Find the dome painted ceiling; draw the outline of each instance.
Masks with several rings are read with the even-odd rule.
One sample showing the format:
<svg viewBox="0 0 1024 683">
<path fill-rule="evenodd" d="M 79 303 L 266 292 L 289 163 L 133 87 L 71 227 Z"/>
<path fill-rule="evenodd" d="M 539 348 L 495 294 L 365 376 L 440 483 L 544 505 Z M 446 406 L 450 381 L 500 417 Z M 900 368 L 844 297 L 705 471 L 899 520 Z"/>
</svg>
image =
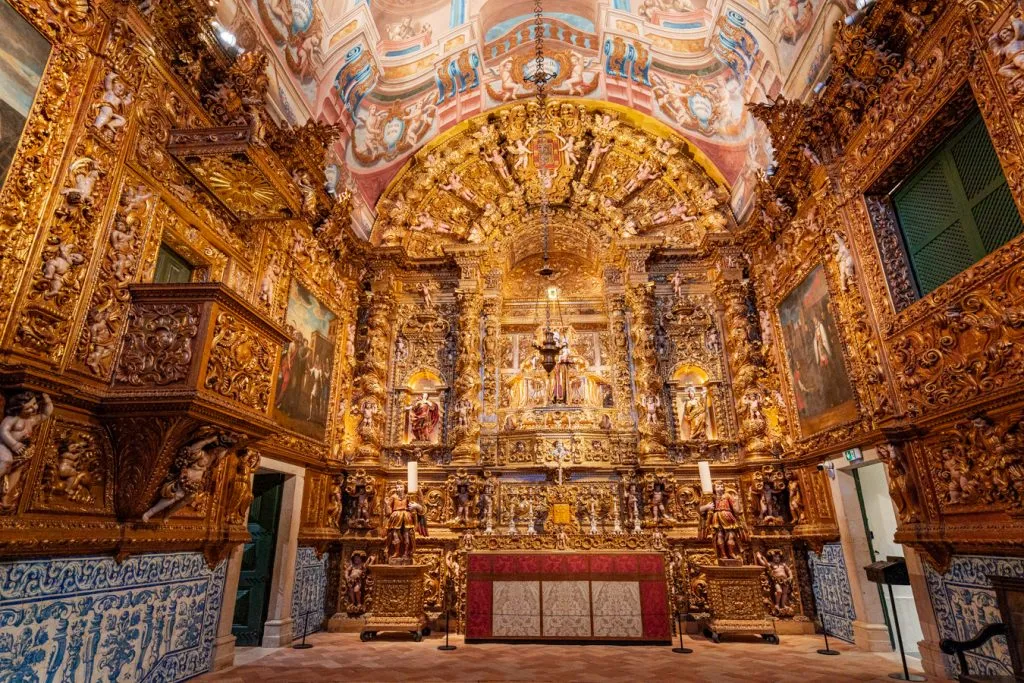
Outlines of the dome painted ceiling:
<svg viewBox="0 0 1024 683">
<path fill-rule="evenodd" d="M 472 117 L 534 94 L 530 78 L 535 68 L 533 1 L 491 0 L 224 0 L 218 8 L 218 20 L 244 50 L 263 46 L 271 55 L 272 104 L 281 118 L 298 124 L 310 117 L 342 125 L 345 132 L 332 150 L 333 164 L 327 175 L 356 196 L 356 228 L 368 237 L 381 195 L 414 153 L 442 133 Z M 673 128 L 706 156 L 732 191 L 732 209 L 741 218 L 750 204 L 756 174 L 772 160 L 767 133 L 746 111 L 745 104 L 781 94 L 802 99 L 825 77 L 835 23 L 852 10 L 853 0 L 569 0 L 544 2 L 545 71 L 554 75 L 550 88 L 553 95 L 606 101 L 650 115 Z"/>
</svg>

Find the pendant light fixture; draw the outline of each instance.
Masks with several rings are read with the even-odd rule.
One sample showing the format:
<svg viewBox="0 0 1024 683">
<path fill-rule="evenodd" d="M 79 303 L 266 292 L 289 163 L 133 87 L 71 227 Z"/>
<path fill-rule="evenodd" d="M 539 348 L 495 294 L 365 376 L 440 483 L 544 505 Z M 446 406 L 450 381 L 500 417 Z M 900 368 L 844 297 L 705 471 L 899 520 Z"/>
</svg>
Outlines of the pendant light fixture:
<svg viewBox="0 0 1024 683">
<path fill-rule="evenodd" d="M 547 84 L 551 77 L 547 74 L 544 49 L 544 25 L 542 0 L 535 0 L 534 11 L 535 68 L 532 80 L 535 86 L 538 107 L 537 122 L 538 131 L 542 130 L 547 123 Z M 545 291 L 545 323 L 542 344 L 533 344 L 541 357 L 541 365 L 549 375 L 557 365 L 557 359 L 565 344 L 560 335 L 557 337 L 551 326 L 551 296 Z M 550 265 L 550 207 L 548 195 L 544 183 L 540 183 L 540 214 L 543 244 L 542 266 L 538 273 L 542 278 L 550 280 L 554 272 Z"/>
</svg>

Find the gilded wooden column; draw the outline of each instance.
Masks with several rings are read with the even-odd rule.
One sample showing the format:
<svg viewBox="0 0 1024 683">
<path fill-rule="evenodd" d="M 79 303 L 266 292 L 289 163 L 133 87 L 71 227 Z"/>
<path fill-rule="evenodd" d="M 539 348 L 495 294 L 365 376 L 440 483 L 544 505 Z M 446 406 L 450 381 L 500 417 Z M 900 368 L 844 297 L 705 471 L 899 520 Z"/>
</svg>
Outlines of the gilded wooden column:
<svg viewBox="0 0 1024 683">
<path fill-rule="evenodd" d="M 453 464 L 475 464 L 480 454 L 479 436 L 480 432 L 479 416 L 481 411 L 480 399 L 481 387 L 480 374 L 481 360 L 481 338 L 480 333 L 483 297 L 479 291 L 458 289 L 455 294 L 459 309 L 459 334 L 458 338 L 454 400 L 452 404 L 456 417 L 453 421 L 451 430 L 453 446 Z"/>
<path fill-rule="evenodd" d="M 628 400 L 631 394 L 629 343 L 626 302 L 621 283 L 621 272 L 616 269 L 605 272 L 606 292 L 606 303 L 609 317 L 611 340 L 610 348 L 612 356 L 614 386 L 616 406 L 620 407 L 619 416 L 624 419 L 629 419 Z"/>
<path fill-rule="evenodd" d="M 502 302 L 501 291 L 501 271 L 496 270 L 490 272 L 486 278 L 483 300 L 483 333 L 482 342 L 483 388 L 482 414 L 487 417 L 487 423 L 492 425 L 494 433 L 498 431 L 497 413 L 498 405 L 498 386 L 500 370 L 500 339 Z"/>
<path fill-rule="evenodd" d="M 627 286 L 626 302 L 631 315 L 631 326 L 630 330 L 633 348 L 636 411 L 638 418 L 638 453 L 642 463 L 667 459 L 667 443 L 668 437 L 665 425 L 666 408 L 663 398 L 663 381 L 658 372 L 655 345 L 654 282 L 644 282 Z"/>
<path fill-rule="evenodd" d="M 727 356 L 740 426 L 740 436 L 748 457 L 761 457 L 770 455 L 770 441 L 768 435 L 768 424 L 764 410 L 770 399 L 761 388 L 765 376 L 764 359 L 755 340 L 759 337 L 754 321 L 750 287 L 748 281 L 743 279 L 741 272 L 720 271 L 715 293 L 723 309 L 723 320 L 726 331 Z"/>
<path fill-rule="evenodd" d="M 356 359 L 353 400 L 351 410 L 358 418 L 356 434 L 358 438 L 353 461 L 358 464 L 374 465 L 379 463 L 384 435 L 388 360 L 391 341 L 391 324 L 395 307 L 394 282 L 390 271 L 386 270 L 372 281 L 371 291 L 365 293 L 363 303 L 368 309 L 363 348 L 357 352 Z"/>
</svg>

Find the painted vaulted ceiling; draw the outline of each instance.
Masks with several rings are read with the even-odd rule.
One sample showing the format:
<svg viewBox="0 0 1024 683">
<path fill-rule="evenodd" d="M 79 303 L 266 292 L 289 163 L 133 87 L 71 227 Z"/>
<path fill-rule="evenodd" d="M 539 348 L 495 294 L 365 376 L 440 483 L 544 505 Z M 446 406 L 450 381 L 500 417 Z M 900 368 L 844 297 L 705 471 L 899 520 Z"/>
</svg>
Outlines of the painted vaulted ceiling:
<svg viewBox="0 0 1024 683">
<path fill-rule="evenodd" d="M 280 118 L 298 124 L 311 117 L 343 126 L 345 132 L 333 150 L 328 176 L 354 193 L 357 229 L 368 235 L 378 199 L 411 155 L 440 134 L 468 118 L 533 94 L 529 79 L 535 67 L 533 0 L 222 0 L 217 13 L 226 39 L 247 50 L 262 46 L 271 53 L 271 103 Z M 741 218 L 748 209 L 757 172 L 772 162 L 767 132 L 747 113 L 744 104 L 780 94 L 804 98 L 826 77 L 834 25 L 854 8 L 851 0 L 544 0 L 545 71 L 555 74 L 550 88 L 554 95 L 609 101 L 654 116 L 684 136 L 715 165 L 731 189 L 733 211 Z"/>
</svg>

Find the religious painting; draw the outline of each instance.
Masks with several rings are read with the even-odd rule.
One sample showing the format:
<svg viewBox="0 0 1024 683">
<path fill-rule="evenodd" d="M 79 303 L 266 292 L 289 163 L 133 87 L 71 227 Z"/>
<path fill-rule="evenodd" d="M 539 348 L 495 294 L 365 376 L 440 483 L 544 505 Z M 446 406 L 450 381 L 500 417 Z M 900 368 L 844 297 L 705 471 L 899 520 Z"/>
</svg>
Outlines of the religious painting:
<svg viewBox="0 0 1024 683">
<path fill-rule="evenodd" d="M 809 435 L 857 418 L 857 409 L 852 387 L 846 371 L 838 330 L 830 306 L 828 285 L 824 269 L 819 264 L 781 303 L 778 310 L 801 430 L 804 435 Z"/>
<path fill-rule="evenodd" d="M 337 319 L 305 286 L 293 278 L 290 288 L 285 323 L 285 328 L 290 338 L 283 351 L 277 381 L 274 415 L 276 420 L 284 426 L 307 436 L 321 439 L 325 437 L 331 386 Z"/>
<path fill-rule="evenodd" d="M 50 43 L 4 0 L 0 0 L 0 188 L 2 186 L 11 163 L 45 68 L 50 48 Z"/>
</svg>

